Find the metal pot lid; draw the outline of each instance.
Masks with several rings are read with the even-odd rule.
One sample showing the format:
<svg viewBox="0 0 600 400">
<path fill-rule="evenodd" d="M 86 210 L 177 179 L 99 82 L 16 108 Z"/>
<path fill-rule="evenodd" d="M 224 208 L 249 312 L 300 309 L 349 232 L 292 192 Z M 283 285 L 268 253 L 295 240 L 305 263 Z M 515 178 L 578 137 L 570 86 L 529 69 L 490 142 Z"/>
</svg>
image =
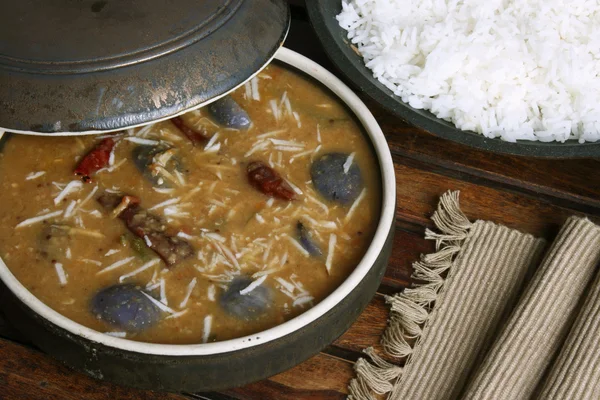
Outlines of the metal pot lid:
<svg viewBox="0 0 600 400">
<path fill-rule="evenodd" d="M 69 0 L 60 2 L 29 0 L 0 2 L 0 126 L 7 131 L 58 135 L 105 132 L 136 126 L 171 117 L 201 106 L 236 88 L 268 64 L 287 35 L 290 19 L 287 3 L 282 0 L 98 0 Z"/>
</svg>

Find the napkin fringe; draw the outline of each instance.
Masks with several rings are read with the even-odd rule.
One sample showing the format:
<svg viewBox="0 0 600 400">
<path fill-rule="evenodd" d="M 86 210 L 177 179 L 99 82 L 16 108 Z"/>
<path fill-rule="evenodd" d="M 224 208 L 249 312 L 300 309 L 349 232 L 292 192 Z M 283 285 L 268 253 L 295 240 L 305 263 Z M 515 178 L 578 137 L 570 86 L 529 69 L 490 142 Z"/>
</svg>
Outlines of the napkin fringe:
<svg viewBox="0 0 600 400">
<path fill-rule="evenodd" d="M 459 191 L 442 194 L 437 209 L 431 218 L 439 232 L 427 229 L 425 235 L 426 240 L 436 240 L 436 252 L 421 256 L 421 260 L 413 264 L 412 286 L 393 296 L 386 296 L 386 301 L 391 307 L 388 325 L 383 335 L 381 343 L 385 352 L 394 357 L 407 358 L 406 365 L 410 364 L 414 348 L 419 345 L 422 332 L 427 323 L 432 307 L 444 285 L 446 272 L 450 269 L 457 254 L 461 251 L 464 241 L 468 238 L 472 224 L 460 209 Z M 356 378 L 351 381 L 349 387 L 350 394 L 348 400 L 373 400 L 372 392 L 382 395 L 391 391 L 395 381 L 401 377 L 402 368 L 384 360 L 370 348 L 365 350 L 371 361 L 361 358 L 355 364 Z"/>
</svg>

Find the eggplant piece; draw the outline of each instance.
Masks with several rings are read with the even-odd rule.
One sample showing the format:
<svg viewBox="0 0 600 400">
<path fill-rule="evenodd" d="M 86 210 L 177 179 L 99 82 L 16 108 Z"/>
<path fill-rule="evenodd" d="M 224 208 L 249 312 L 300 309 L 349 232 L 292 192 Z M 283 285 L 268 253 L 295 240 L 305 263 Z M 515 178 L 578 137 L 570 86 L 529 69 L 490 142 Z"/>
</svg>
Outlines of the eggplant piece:
<svg viewBox="0 0 600 400">
<path fill-rule="evenodd" d="M 118 216 L 126 225 L 131 232 L 140 238 L 142 238 L 148 247 L 158 254 L 169 267 L 173 266 L 192 255 L 194 251 L 193 247 L 185 240 L 167 232 L 167 224 L 159 217 L 150 213 L 139 205 L 139 200 L 134 196 L 130 196 L 119 194 L 105 193 L 96 200 L 102 205 L 102 207 L 112 212 L 119 211 Z"/>
<path fill-rule="evenodd" d="M 240 276 L 233 279 L 230 283 L 228 288 L 220 297 L 219 302 L 222 308 L 229 314 L 241 320 L 248 321 L 254 320 L 264 314 L 270 309 L 272 302 L 272 294 L 270 289 L 262 284 L 245 294 L 239 293 L 248 287 L 254 281 L 250 278 L 245 276 Z"/>
<path fill-rule="evenodd" d="M 352 162 L 347 171 L 344 171 L 344 165 L 348 159 L 349 155 L 342 153 L 328 153 L 315 160 L 312 164 L 310 171 L 313 185 L 319 194 L 329 201 L 334 201 L 346 205 L 350 204 L 358 197 L 364 186 L 360 168 L 356 162 Z"/>
<path fill-rule="evenodd" d="M 244 130 L 248 129 L 251 124 L 251 119 L 244 109 L 242 109 L 236 101 L 229 96 L 225 96 L 215 101 L 207 106 L 208 111 L 215 121 L 219 124 L 232 129 Z"/>
<path fill-rule="evenodd" d="M 163 158 L 167 161 L 161 164 L 160 156 L 165 154 L 168 151 L 174 152 L 174 149 L 164 145 L 139 145 L 133 149 L 132 155 L 134 164 L 141 174 L 156 187 L 163 188 L 167 188 L 172 187 L 172 178 L 166 177 L 167 174 L 173 176 L 173 172 L 176 170 L 180 172 L 183 170 L 181 162 L 177 156 L 170 154 Z"/>
<path fill-rule="evenodd" d="M 297 224 L 297 229 L 298 237 L 299 241 L 302 246 L 310 255 L 315 257 L 319 257 L 323 255 L 322 251 L 318 245 L 313 241 L 310 233 L 306 227 L 299 221 Z"/>
<path fill-rule="evenodd" d="M 150 300 L 140 288 L 132 284 L 122 284 L 108 287 L 98 292 L 92 299 L 90 305 L 91 311 L 96 317 L 117 328 L 129 332 L 140 332 L 151 327 L 161 320 L 162 316 L 161 310 Z"/>
</svg>

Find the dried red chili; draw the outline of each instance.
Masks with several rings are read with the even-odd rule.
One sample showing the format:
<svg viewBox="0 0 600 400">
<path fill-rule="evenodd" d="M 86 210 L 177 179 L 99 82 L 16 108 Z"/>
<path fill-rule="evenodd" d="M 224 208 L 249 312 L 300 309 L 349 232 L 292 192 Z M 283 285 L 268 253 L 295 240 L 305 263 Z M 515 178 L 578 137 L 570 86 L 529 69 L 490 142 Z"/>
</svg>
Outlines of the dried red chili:
<svg viewBox="0 0 600 400">
<path fill-rule="evenodd" d="M 150 213 L 139 205 L 139 199 L 133 196 L 105 193 L 96 200 L 107 210 L 117 213 L 118 218 L 122 220 L 130 231 L 140 238 L 144 239 L 144 243 L 161 257 L 168 266 L 173 266 L 194 254 L 194 249 L 187 241 L 174 235 L 169 234 L 165 222 L 159 217 Z"/>
<path fill-rule="evenodd" d="M 208 138 L 203 131 L 201 132 L 187 125 L 186 124 L 181 117 L 175 117 L 170 120 L 192 143 L 195 147 L 198 144 L 203 144 L 207 142 Z"/>
<path fill-rule="evenodd" d="M 116 142 L 111 138 L 105 138 L 92 149 L 78 164 L 74 171 L 74 175 L 81 175 L 84 182 L 91 182 L 91 175 L 101 169 L 107 166 L 109 162 L 110 154 Z"/>
<path fill-rule="evenodd" d="M 257 189 L 268 196 L 275 197 L 285 200 L 295 200 L 296 194 L 292 187 L 274 170 L 264 163 L 259 161 L 255 161 L 250 163 L 247 168 L 247 174 L 249 182 Z"/>
</svg>

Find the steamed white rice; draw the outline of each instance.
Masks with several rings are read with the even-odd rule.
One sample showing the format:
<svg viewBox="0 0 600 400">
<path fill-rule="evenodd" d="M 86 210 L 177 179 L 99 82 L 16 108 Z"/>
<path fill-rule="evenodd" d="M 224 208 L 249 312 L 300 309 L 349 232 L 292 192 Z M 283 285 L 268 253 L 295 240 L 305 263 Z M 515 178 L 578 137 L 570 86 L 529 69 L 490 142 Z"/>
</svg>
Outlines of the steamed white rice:
<svg viewBox="0 0 600 400">
<path fill-rule="evenodd" d="M 404 101 L 415 108 L 429 110 L 438 117 L 453 122 L 458 128 L 481 133 L 488 137 L 498 137 L 511 142 L 518 139 L 562 142 L 573 137 L 581 142 L 600 140 L 600 0 L 356 0 L 342 2 L 343 10 L 337 17 L 339 23 L 348 33 L 348 37 L 357 47 L 374 76 Z"/>
</svg>

